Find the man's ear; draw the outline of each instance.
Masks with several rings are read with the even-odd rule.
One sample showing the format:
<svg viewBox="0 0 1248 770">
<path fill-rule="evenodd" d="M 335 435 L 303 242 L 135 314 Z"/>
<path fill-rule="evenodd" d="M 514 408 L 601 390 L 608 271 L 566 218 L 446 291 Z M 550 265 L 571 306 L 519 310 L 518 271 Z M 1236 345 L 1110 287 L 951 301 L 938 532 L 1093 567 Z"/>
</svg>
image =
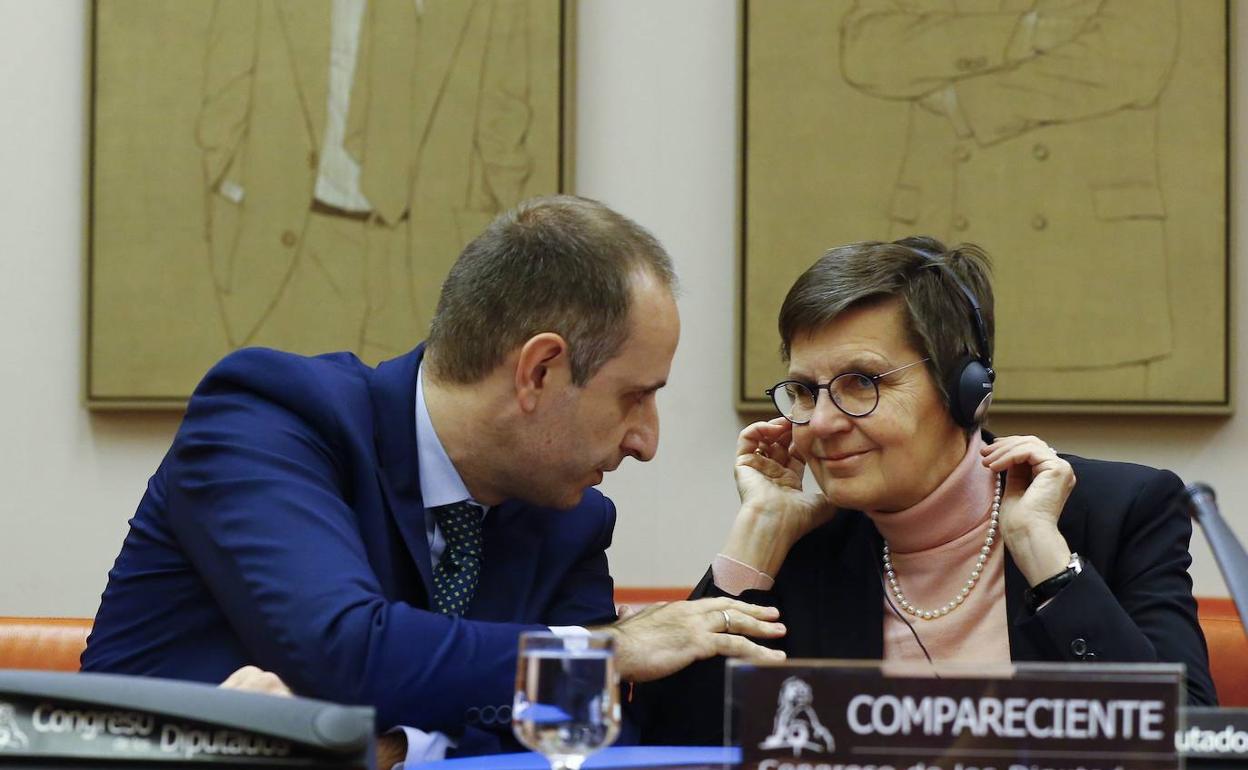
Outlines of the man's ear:
<svg viewBox="0 0 1248 770">
<path fill-rule="evenodd" d="M 523 411 L 530 412 L 535 409 L 542 395 L 549 391 L 551 387 L 565 384 L 571 380 L 570 373 L 569 348 L 565 339 L 556 333 L 545 332 L 530 338 L 520 349 L 517 359 L 514 384 L 517 400 Z"/>
</svg>

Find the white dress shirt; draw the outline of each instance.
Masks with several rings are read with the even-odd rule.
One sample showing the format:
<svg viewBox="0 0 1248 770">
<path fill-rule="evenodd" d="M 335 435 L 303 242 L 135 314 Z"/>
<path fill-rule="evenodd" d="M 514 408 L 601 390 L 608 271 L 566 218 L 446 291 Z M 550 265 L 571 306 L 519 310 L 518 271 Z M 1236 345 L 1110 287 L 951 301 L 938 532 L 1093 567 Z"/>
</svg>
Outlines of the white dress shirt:
<svg viewBox="0 0 1248 770">
<path fill-rule="evenodd" d="M 416 389 L 415 418 L 419 484 L 424 507 L 425 527 L 430 553 L 431 565 L 436 568 L 445 549 L 445 542 L 431 508 L 466 501 L 482 509 L 482 517 L 486 514 L 484 508 L 472 498 L 445 450 L 434 428 L 425 402 L 422 365 L 418 370 Z M 439 732 L 426 732 L 413 727 L 402 726 L 407 738 L 407 751 L 405 763 L 410 765 L 444 759 L 447 750 L 456 744 L 446 735 Z"/>
<path fill-rule="evenodd" d="M 467 502 L 481 509 L 482 519 L 489 514 L 486 508 L 474 500 L 445 450 L 432 423 L 425 401 L 422 364 L 417 373 L 415 408 L 415 419 L 419 484 L 425 512 L 425 528 L 430 550 L 431 565 L 436 568 L 447 546 L 431 509 L 439 506 Z M 447 749 L 456 744 L 447 735 L 437 732 L 427 732 L 411 727 L 404 726 L 400 728 L 406 734 L 408 747 L 405 764 L 416 764 L 444 759 Z M 588 635 L 588 630 L 582 627 L 567 626 L 563 627 L 551 627 L 551 631 L 562 636 Z"/>
<path fill-rule="evenodd" d="M 482 519 L 486 514 L 485 507 L 472 498 L 462 479 L 446 452 L 434 428 L 425 403 L 422 366 L 418 369 L 415 411 L 417 450 L 420 490 L 425 511 L 425 528 L 430 550 L 431 565 L 436 568 L 445 549 L 445 542 L 432 509 L 437 507 L 466 502 L 481 510 Z"/>
</svg>

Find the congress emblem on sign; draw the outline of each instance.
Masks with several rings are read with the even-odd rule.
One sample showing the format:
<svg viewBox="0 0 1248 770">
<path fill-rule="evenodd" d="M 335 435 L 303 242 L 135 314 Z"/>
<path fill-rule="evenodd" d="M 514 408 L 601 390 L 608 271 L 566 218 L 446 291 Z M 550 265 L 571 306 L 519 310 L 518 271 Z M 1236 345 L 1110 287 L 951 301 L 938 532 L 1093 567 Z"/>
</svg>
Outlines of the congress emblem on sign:
<svg viewBox="0 0 1248 770">
<path fill-rule="evenodd" d="M 788 677 L 781 685 L 772 733 L 759 745 L 760 749 L 768 750 L 782 748 L 791 748 L 795 757 L 800 755 L 803 750 L 814 752 L 833 752 L 835 747 L 835 741 L 829 730 L 822 725 L 813 707 L 813 690 L 807 682 L 797 677 Z"/>
<path fill-rule="evenodd" d="M 16 720 L 14 708 L 11 704 L 0 702 L 0 750 L 21 750 L 27 748 L 29 744 L 29 740 L 19 727 Z"/>
</svg>

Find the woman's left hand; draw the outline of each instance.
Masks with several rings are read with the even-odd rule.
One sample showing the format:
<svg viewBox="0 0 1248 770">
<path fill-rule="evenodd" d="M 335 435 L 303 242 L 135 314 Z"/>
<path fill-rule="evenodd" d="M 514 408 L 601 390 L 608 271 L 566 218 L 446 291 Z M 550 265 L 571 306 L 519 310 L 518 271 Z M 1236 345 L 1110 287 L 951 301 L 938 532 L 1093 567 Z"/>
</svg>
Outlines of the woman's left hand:
<svg viewBox="0 0 1248 770">
<path fill-rule="evenodd" d="M 984 465 L 996 472 L 1008 472 L 1002 496 L 999 527 L 1002 539 L 1022 572 L 1033 585 L 1061 571 L 1070 559 L 1070 550 L 1058 529 L 1057 522 L 1076 481 L 1072 467 L 1044 442 L 1035 436 L 1000 437 L 982 449 Z"/>
</svg>

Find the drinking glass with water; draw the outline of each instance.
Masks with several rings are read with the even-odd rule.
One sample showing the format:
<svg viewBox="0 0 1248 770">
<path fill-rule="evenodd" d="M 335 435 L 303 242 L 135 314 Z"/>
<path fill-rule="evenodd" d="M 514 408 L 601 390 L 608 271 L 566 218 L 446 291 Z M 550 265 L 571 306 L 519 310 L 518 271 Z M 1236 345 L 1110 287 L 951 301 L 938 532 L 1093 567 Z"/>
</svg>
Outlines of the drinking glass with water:
<svg viewBox="0 0 1248 770">
<path fill-rule="evenodd" d="M 513 714 L 513 729 L 521 743 L 545 756 L 554 770 L 578 770 L 587 757 L 611 744 L 619 733 L 621 716 L 613 637 L 604 633 L 563 637 L 550 632 L 526 632 L 521 634 Z"/>
</svg>

